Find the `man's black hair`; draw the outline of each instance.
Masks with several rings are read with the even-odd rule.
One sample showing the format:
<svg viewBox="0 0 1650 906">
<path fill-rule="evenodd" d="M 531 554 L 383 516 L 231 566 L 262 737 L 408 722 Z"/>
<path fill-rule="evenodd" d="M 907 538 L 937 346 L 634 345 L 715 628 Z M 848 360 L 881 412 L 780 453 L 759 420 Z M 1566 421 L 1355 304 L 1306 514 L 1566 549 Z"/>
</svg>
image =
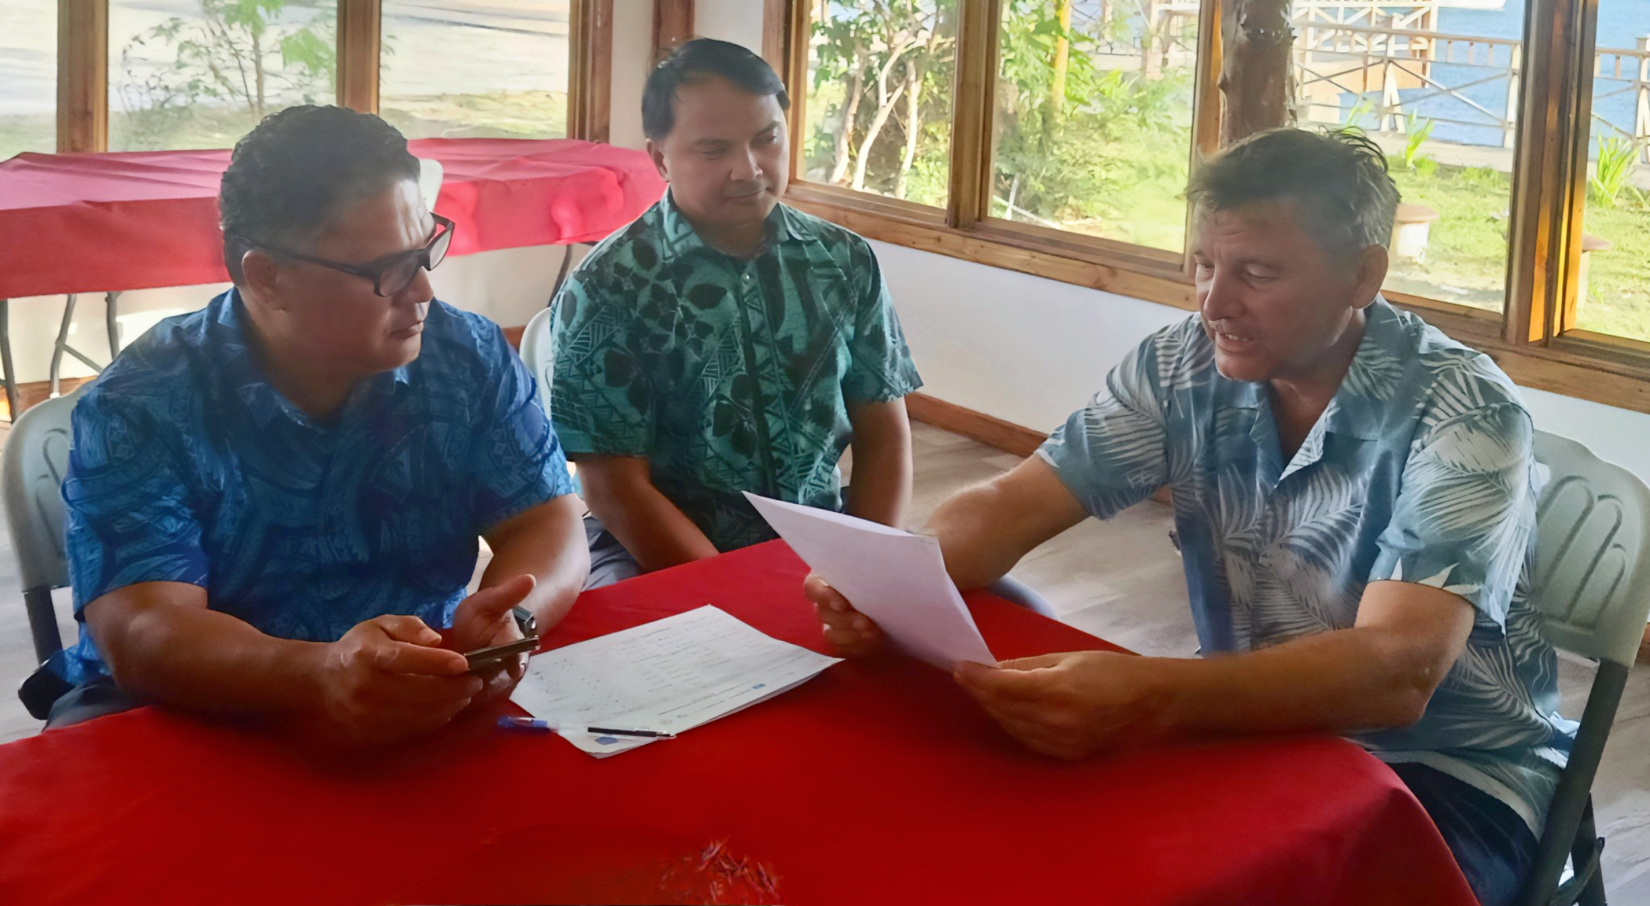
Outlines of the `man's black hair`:
<svg viewBox="0 0 1650 906">
<path fill-rule="evenodd" d="M 226 267 L 236 284 L 244 282 L 239 260 L 249 248 L 265 245 L 290 248 L 302 244 L 326 226 L 345 203 L 379 193 L 396 181 L 419 178 L 420 163 L 408 150 L 405 137 L 380 117 L 336 106 L 295 106 L 267 116 L 237 143 L 221 182 L 219 203 Z"/>
<path fill-rule="evenodd" d="M 642 101 L 642 123 L 644 135 L 656 143 L 668 136 L 675 126 L 674 102 L 679 85 L 699 83 L 714 77 L 723 78 L 741 90 L 760 96 L 775 96 L 781 109 L 788 110 L 790 105 L 784 83 L 763 58 L 741 45 L 713 39 L 699 38 L 681 44 L 653 69 L 647 80 Z"/>
</svg>

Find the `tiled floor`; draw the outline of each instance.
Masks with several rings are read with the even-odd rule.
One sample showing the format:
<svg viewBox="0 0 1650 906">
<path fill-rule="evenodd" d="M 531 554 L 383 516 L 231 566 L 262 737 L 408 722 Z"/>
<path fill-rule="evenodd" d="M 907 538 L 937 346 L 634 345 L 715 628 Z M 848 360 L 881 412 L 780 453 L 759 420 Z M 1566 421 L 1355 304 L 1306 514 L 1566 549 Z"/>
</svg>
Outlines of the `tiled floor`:
<svg viewBox="0 0 1650 906">
<path fill-rule="evenodd" d="M 1178 560 L 1167 536 L 1172 516 L 1167 506 L 1147 502 L 1106 523 L 1084 522 L 1033 553 L 1014 573 L 1045 594 L 1065 622 L 1143 654 L 1188 657 L 1197 649 Z M 1650 757 L 1650 665 L 1634 668 L 1594 790 L 1601 832 L 1609 839 L 1603 866 L 1612 903 L 1650 905 Z M 960 488 L 989 478 L 1015 465 L 1016 458 L 960 437 L 919 424 L 914 435 L 916 465 L 915 522 L 920 525 L 940 502 Z M 0 530 L 0 679 L 13 688 L 31 670 L 32 656 L 10 537 Z M 1592 669 L 1567 659 L 1560 664 L 1566 714 L 1579 714 Z M 0 696 L 0 743 L 40 730 L 12 695 Z M 66 639 L 74 637 L 72 621 L 59 614 Z M 59 612 L 67 610 L 67 594 L 60 593 Z"/>
</svg>

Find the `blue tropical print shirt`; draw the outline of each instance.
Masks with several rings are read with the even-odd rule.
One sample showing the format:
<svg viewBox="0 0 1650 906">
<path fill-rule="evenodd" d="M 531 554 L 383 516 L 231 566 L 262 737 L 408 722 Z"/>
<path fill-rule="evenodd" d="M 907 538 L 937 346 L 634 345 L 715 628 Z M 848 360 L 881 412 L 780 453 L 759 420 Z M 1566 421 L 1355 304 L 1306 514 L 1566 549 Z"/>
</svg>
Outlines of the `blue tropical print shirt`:
<svg viewBox="0 0 1650 906">
<path fill-rule="evenodd" d="M 67 550 L 77 619 L 87 603 L 116 589 L 144 582 L 183 582 L 207 589 L 209 608 L 237 617 L 272 637 L 331 642 L 360 622 L 385 614 L 417 615 L 435 628 L 447 627 L 475 569 L 479 535 L 515 515 L 571 490 L 564 454 L 542 408 L 532 376 L 491 321 L 435 301 L 429 307 L 419 357 L 404 367 L 376 375 L 357 387 L 338 416 L 325 425 L 309 417 L 267 383 L 249 353 L 240 298 L 233 289 L 195 313 L 166 319 L 124 351 L 83 396 L 73 412 L 73 444 L 63 493 L 67 506 Z M 76 644 L 53 657 L 48 667 L 74 684 L 108 673 L 84 621 Z"/>
<path fill-rule="evenodd" d="M 557 431 L 570 453 L 646 457 L 655 487 L 696 524 L 719 550 L 728 551 L 777 537 L 746 500 L 743 491 L 833 511 L 843 507 L 837 463 L 852 439 L 850 405 L 898 400 L 922 385 L 870 243 L 849 231 L 781 203 L 769 214 L 765 248 L 748 260 L 736 259 L 704 243 L 667 194 L 633 223 L 596 246 L 555 297 L 552 336 L 555 358 L 551 408 Z"/>
<path fill-rule="evenodd" d="M 1351 738 L 1385 761 L 1426 763 L 1512 806 L 1538 836 L 1577 725 L 1557 715 L 1556 659 L 1529 594 L 1539 480 L 1532 449 L 1533 427 L 1514 385 L 1486 356 L 1454 342 L 1419 319 L 1378 299 L 1366 311 L 1366 331 L 1340 388 L 1293 457 L 1285 461 L 1265 384 L 1227 380 L 1215 368 L 1214 349 L 1197 315 L 1148 337 L 1109 374 L 1106 386 L 1038 451 L 1091 514 L 1104 519 L 1169 485 L 1196 629 L 1205 652 L 1243 652 L 1353 625 L 1366 583 L 1392 579 L 1440 588 L 1467 600 L 1476 610 L 1468 645 L 1436 691 L 1418 724 L 1405 728 L 1353 734 Z"/>
</svg>

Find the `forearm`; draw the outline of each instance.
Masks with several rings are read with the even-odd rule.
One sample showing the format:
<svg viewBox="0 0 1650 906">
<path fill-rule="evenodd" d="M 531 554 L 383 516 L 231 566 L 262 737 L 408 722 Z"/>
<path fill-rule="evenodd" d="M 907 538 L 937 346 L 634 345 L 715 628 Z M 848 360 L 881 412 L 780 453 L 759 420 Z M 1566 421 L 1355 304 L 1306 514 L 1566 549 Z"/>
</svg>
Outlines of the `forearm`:
<svg viewBox="0 0 1650 906">
<path fill-rule="evenodd" d="M 939 539 L 948 572 L 959 589 L 966 590 L 984 587 L 1006 575 L 1026 551 L 1002 543 L 1002 536 L 992 530 L 994 513 L 1000 508 L 994 505 L 999 492 L 988 483 L 968 489 L 947 500 L 931 517 L 926 531 Z"/>
<path fill-rule="evenodd" d="M 1211 734 L 1325 731 L 1340 733 L 1407 726 L 1419 720 L 1438 681 L 1437 669 L 1398 634 L 1383 629 L 1358 627 L 1309 636 L 1257 652 L 1196 659 L 1139 658 L 1143 681 L 1156 705 L 1160 730 L 1170 738 Z"/>
<path fill-rule="evenodd" d="M 886 431 L 863 437 L 857 432 L 852 446 L 853 454 L 852 478 L 845 509 L 851 515 L 893 527 L 902 527 L 909 506 L 912 488 L 912 461 L 908 426 L 904 432 Z"/>
<path fill-rule="evenodd" d="M 507 536 L 488 539 L 494 555 L 483 575 L 480 588 L 490 588 L 522 574 L 532 574 L 536 580 L 535 588 L 520 605 L 534 613 L 540 632 L 546 632 L 564 618 L 582 589 L 589 570 L 589 557 L 580 513 L 582 506 L 574 496 L 567 495 L 550 502 L 543 517 L 518 527 Z"/>
<path fill-rule="evenodd" d="M 614 534 L 645 571 L 653 571 L 719 555 L 719 551 L 698 526 L 650 483 L 632 483 L 626 487 L 588 496 L 588 504 L 605 528 Z"/>
<path fill-rule="evenodd" d="M 271 637 L 235 617 L 203 608 L 140 604 L 126 607 L 126 619 L 104 622 L 93 635 L 118 685 L 131 694 L 150 701 L 203 712 L 257 716 L 286 717 L 311 712 L 321 704 L 317 677 L 325 645 Z"/>
</svg>

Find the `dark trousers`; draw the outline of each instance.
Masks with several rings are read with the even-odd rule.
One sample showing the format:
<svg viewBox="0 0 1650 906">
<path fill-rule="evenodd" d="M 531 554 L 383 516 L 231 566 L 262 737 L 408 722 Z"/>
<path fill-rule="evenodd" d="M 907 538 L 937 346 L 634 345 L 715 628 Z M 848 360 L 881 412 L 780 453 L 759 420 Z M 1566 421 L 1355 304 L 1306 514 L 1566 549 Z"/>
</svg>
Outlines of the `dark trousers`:
<svg viewBox="0 0 1650 906">
<path fill-rule="evenodd" d="M 1471 785 L 1435 769 L 1414 762 L 1391 765 L 1432 818 L 1482 906 L 1504 906 L 1514 902 L 1533 867 L 1539 842 L 1523 820 L 1506 804 Z"/>
<path fill-rule="evenodd" d="M 131 709 L 139 706 L 143 703 L 123 691 L 108 677 L 99 677 L 75 687 L 62 695 L 52 705 L 44 728 L 48 730 L 69 726 L 99 717 Z"/>
</svg>

